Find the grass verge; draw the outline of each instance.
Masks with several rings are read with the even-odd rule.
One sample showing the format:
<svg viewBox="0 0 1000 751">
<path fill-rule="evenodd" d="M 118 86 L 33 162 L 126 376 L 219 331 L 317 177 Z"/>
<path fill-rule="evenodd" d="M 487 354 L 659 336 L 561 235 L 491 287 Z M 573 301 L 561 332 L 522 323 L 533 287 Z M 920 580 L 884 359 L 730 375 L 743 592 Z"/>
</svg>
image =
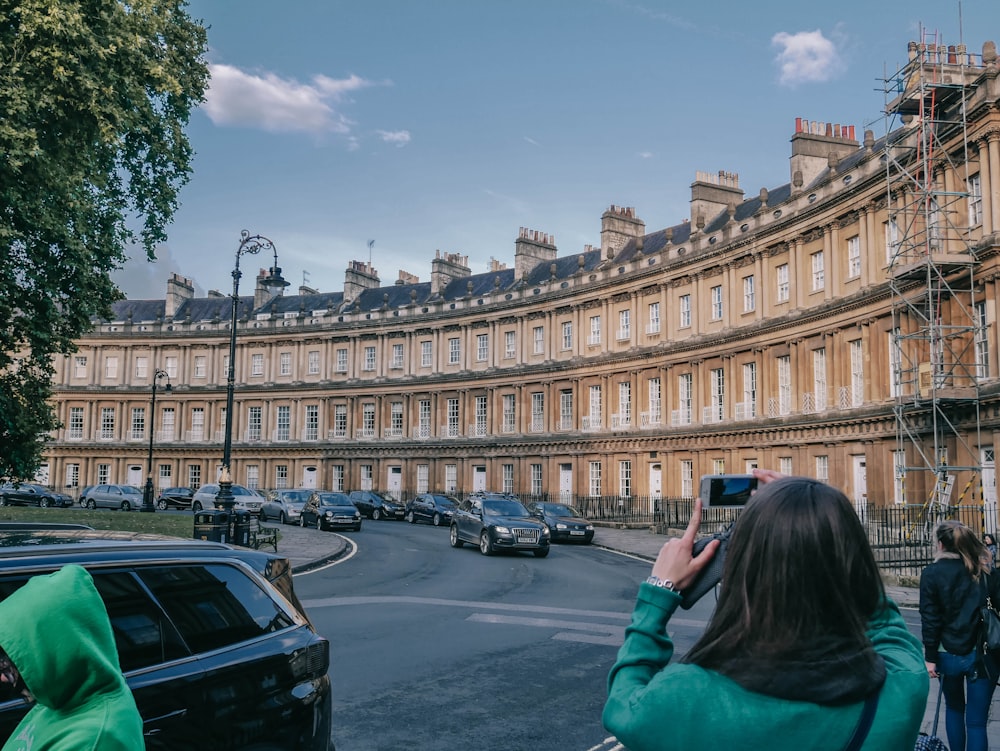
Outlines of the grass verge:
<svg viewBox="0 0 1000 751">
<path fill-rule="evenodd" d="M 161 513 L 128 512 L 105 510 L 91 510 L 75 508 L 61 509 L 54 508 L 44 509 L 32 507 L 6 506 L 0 508 L 0 521 L 37 522 L 52 522 L 82 524 L 101 530 L 118 530 L 159 534 L 190 539 L 193 535 L 193 517 L 188 515 Z"/>
</svg>

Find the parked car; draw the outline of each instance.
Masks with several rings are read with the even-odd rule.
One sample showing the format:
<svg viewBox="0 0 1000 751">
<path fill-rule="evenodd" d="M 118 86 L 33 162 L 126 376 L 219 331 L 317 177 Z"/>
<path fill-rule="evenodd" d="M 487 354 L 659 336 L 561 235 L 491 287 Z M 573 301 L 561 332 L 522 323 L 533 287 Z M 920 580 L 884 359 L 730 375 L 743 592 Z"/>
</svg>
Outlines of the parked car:
<svg viewBox="0 0 1000 751">
<path fill-rule="evenodd" d="M 425 521 L 437 526 L 449 524 L 454 513 L 458 508 L 459 502 L 456 498 L 444 494 L 424 493 L 416 496 L 405 505 L 405 519 L 410 523 L 416 523 L 420 521 Z"/>
<path fill-rule="evenodd" d="M 234 509 L 249 511 L 254 514 L 258 514 L 265 499 L 257 490 L 233 483 L 231 492 L 234 496 Z M 216 502 L 216 497 L 219 491 L 219 484 L 208 484 L 200 487 L 194 494 L 192 501 L 192 508 L 195 513 L 205 509 L 214 509 Z"/>
<path fill-rule="evenodd" d="M 528 503 L 526 507 L 531 515 L 545 522 L 549 528 L 552 542 L 561 541 L 591 543 L 594 536 L 594 526 L 577 509 L 570 505 L 561 503 L 541 502 Z"/>
<path fill-rule="evenodd" d="M 24 483 L 16 484 L 8 482 L 0 486 L 0 506 L 9 505 L 34 505 L 42 508 L 55 507 L 67 507 L 73 505 L 73 500 L 71 496 L 51 490 L 41 485 L 33 483 Z"/>
<path fill-rule="evenodd" d="M 345 529 L 362 530 L 362 519 L 360 511 L 354 505 L 347 494 L 338 492 L 313 491 L 310 495 L 301 512 L 299 519 L 300 526 L 306 527 L 315 525 L 319 530 Z"/>
<path fill-rule="evenodd" d="M 331 711 L 328 641 L 316 633 L 294 592 L 290 563 L 278 555 L 211 542 L 147 536 L 137 541 L 133 534 L 82 529 L 64 530 L 50 529 L 0 530 L 0 600 L 8 596 L 33 576 L 52 572 L 69 563 L 79 564 L 90 570 L 112 623 L 120 663 L 143 720 L 146 750 L 214 751 L 221 748 L 331 750 Z M 0 744 L 4 743 L 31 705 L 0 681 Z"/>
<path fill-rule="evenodd" d="M 362 514 L 373 520 L 388 519 L 403 520 L 406 508 L 387 492 L 366 490 L 368 491 L 351 491 L 350 499 Z"/>
<path fill-rule="evenodd" d="M 499 550 L 530 550 L 537 557 L 547 557 L 550 549 L 550 531 L 545 523 L 531 516 L 525 506 L 518 501 L 504 498 L 484 498 L 472 497 L 463 501 L 452 520 L 450 528 L 450 542 L 452 547 L 459 548 L 467 542 L 478 546 L 482 554 L 488 556 Z"/>
<path fill-rule="evenodd" d="M 269 491 L 267 499 L 262 505 L 260 511 L 260 521 L 266 521 L 270 519 L 275 519 L 282 523 L 298 523 L 301 516 L 301 512 L 312 491 L 308 489 L 282 489 Z"/>
<path fill-rule="evenodd" d="M 169 508 L 188 509 L 192 507 L 194 492 L 190 487 L 174 487 L 161 490 L 155 502 L 156 507 L 161 510 L 165 510 Z"/>
<path fill-rule="evenodd" d="M 86 496 L 81 496 L 81 504 L 92 510 L 98 508 L 119 509 L 123 511 L 128 511 L 140 508 L 143 501 L 143 491 L 130 485 L 112 484 L 102 484 L 94 486 L 87 490 Z"/>
</svg>

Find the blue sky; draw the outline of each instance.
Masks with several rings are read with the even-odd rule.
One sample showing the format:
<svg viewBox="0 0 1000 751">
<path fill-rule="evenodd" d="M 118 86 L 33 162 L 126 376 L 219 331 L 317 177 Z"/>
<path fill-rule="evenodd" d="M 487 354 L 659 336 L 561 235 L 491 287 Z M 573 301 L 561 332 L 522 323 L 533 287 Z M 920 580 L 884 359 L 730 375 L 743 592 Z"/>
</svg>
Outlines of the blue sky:
<svg viewBox="0 0 1000 751">
<path fill-rule="evenodd" d="M 271 237 L 292 290 L 304 282 L 322 291 L 340 291 L 349 261 L 371 259 L 385 285 L 395 281 L 401 268 L 427 281 L 435 251 L 467 255 L 473 273 L 485 272 L 491 257 L 512 266 L 514 245 L 520 226 L 554 235 L 560 257 L 600 243 L 600 216 L 611 204 L 633 206 L 649 231 L 681 222 L 689 213 L 690 186 L 697 171 L 738 173 L 746 196 L 786 183 L 795 117 L 855 126 L 859 140 L 865 127 L 884 134 L 882 80 L 905 62 L 907 42 L 920 34 L 979 53 L 985 40 L 1000 41 L 1000 2 L 993 0 L 886 2 L 657 2 L 653 0 L 284 0 L 191 0 L 190 12 L 207 24 L 212 76 L 207 102 L 193 114 L 188 133 L 195 151 L 194 172 L 155 265 L 137 258 L 115 277 L 130 298 L 162 298 L 171 271 L 193 279 L 199 292 L 229 290 L 241 229 Z M 249 293 L 257 269 L 274 259 L 243 256 L 241 293 Z"/>
</svg>

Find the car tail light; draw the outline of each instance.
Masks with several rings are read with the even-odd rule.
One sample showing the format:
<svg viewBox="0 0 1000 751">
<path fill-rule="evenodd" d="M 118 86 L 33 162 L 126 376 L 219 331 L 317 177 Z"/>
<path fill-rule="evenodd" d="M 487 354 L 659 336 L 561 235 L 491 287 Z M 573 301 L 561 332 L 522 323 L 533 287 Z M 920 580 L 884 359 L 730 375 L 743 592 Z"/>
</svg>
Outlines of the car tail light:
<svg viewBox="0 0 1000 751">
<path fill-rule="evenodd" d="M 325 674 L 329 666 L 329 642 L 325 639 L 320 638 L 307 647 L 296 652 L 293 656 L 290 664 L 293 675 L 298 679 L 317 676 Z"/>
</svg>

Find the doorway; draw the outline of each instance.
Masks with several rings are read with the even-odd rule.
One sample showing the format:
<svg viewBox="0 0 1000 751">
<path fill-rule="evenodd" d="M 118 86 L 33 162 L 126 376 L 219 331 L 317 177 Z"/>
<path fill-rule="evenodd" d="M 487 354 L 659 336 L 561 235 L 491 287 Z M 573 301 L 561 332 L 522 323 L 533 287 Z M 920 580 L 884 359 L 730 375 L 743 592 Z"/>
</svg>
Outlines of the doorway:
<svg viewBox="0 0 1000 751">
<path fill-rule="evenodd" d="M 317 485 L 317 467 L 313 466 L 306 466 L 303 470 L 302 487 L 308 489 L 315 489 Z"/>
<path fill-rule="evenodd" d="M 559 464 L 559 500 L 563 503 L 572 503 L 573 499 L 573 469 L 572 464 Z"/>
<path fill-rule="evenodd" d="M 127 472 L 127 479 L 126 484 L 136 487 L 143 487 L 142 466 L 140 465 L 129 465 Z"/>
<path fill-rule="evenodd" d="M 402 470 L 401 466 L 388 466 L 387 486 L 387 490 L 397 501 L 401 496 L 401 486 Z"/>
</svg>

